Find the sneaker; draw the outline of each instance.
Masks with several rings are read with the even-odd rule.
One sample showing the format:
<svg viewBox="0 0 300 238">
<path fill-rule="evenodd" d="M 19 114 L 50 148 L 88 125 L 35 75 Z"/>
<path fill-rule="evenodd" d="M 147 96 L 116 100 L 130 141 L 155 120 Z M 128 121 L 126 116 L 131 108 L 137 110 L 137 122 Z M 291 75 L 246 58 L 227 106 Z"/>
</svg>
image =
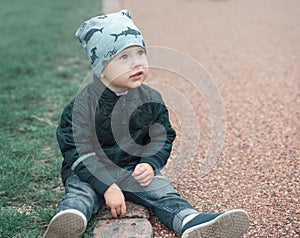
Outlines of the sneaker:
<svg viewBox="0 0 300 238">
<path fill-rule="evenodd" d="M 246 212 L 242 210 L 232 210 L 222 213 L 201 213 L 193 219 L 183 226 L 181 233 L 181 238 L 241 238 L 243 234 L 245 234 L 249 226 L 249 218 Z"/>
<path fill-rule="evenodd" d="M 69 209 L 60 212 L 55 215 L 52 219 L 43 237 L 44 238 L 80 238 L 83 233 L 85 232 L 87 224 L 87 220 L 85 216 L 79 211 L 74 209 Z"/>
</svg>

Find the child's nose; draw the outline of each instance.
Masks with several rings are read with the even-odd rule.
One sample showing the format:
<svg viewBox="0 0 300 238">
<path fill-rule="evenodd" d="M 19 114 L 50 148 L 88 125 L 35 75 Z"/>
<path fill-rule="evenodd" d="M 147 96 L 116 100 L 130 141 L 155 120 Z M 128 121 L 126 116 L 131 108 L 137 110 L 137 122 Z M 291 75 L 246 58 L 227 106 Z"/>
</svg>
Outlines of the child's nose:
<svg viewBox="0 0 300 238">
<path fill-rule="evenodd" d="M 137 68 L 143 65 L 143 64 L 142 60 L 137 57 L 132 57 L 131 67 L 133 68 Z"/>
</svg>

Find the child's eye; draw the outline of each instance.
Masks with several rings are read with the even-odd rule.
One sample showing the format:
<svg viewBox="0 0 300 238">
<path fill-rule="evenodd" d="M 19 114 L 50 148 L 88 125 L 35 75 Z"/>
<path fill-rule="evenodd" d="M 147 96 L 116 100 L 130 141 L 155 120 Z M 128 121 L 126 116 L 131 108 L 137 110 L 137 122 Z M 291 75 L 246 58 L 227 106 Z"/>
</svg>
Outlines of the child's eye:
<svg viewBox="0 0 300 238">
<path fill-rule="evenodd" d="M 138 55 L 144 55 L 145 54 L 145 50 L 139 50 L 138 53 Z"/>
<path fill-rule="evenodd" d="M 124 55 L 121 55 L 119 59 L 122 60 L 126 60 L 128 57 L 128 55 L 126 54 L 122 54 Z"/>
</svg>

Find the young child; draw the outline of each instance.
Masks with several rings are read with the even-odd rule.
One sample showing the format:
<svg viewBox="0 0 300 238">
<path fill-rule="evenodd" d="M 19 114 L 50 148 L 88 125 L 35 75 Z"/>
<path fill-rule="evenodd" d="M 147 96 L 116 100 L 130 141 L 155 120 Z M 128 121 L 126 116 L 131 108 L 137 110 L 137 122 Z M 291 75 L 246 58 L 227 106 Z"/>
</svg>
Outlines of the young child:
<svg viewBox="0 0 300 238">
<path fill-rule="evenodd" d="M 84 22 L 81 27 L 77 30 L 76 35 L 87 52 L 94 75 L 93 81 L 82 90 L 65 109 L 62 115 L 60 124 L 57 130 L 57 137 L 61 152 L 64 158 L 61 173 L 63 182 L 65 186 L 65 194 L 58 208 L 58 212 L 52 219 L 43 238 L 80 237 L 85 231 L 88 222 L 101 206 L 106 205 L 114 218 L 126 216 L 125 199 L 142 205 L 151 209 L 163 224 L 178 233 L 182 237 L 241 237 L 248 229 L 248 214 L 242 210 L 232 210 L 221 213 L 210 213 L 198 212 L 185 200 L 178 193 L 159 170 L 167 163 L 175 136 L 175 132 L 171 126 L 167 109 L 159 93 L 143 83 L 148 74 L 148 64 L 146 54 L 146 47 L 141 32 L 134 24 L 128 11 L 122 11 L 92 18 Z"/>
</svg>

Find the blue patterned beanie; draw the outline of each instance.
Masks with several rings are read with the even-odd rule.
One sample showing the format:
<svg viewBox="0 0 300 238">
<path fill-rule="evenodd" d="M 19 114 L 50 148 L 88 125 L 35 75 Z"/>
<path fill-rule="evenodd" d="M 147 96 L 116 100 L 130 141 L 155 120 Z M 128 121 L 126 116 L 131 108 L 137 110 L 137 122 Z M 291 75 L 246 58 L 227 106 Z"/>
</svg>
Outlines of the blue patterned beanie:
<svg viewBox="0 0 300 238">
<path fill-rule="evenodd" d="M 132 21 L 131 16 L 128 10 L 122 10 L 122 11 L 105 15 L 94 17 L 84 22 L 78 30 L 77 30 L 75 35 L 78 37 L 80 42 L 86 51 L 88 55 L 90 62 L 92 68 L 95 75 L 99 77 L 106 65 L 119 53 L 126 48 L 132 46 L 140 46 L 146 48 L 141 32 L 139 30 Z"/>
</svg>

